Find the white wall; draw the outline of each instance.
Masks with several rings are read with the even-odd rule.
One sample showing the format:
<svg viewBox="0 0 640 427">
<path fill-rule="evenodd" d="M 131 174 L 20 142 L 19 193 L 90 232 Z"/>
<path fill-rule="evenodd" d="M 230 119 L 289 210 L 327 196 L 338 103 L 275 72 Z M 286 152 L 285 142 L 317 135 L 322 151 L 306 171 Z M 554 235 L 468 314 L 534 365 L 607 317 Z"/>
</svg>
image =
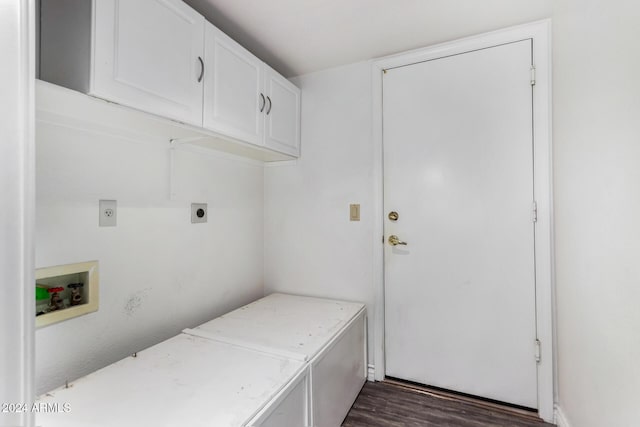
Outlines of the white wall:
<svg viewBox="0 0 640 427">
<path fill-rule="evenodd" d="M 372 108 L 370 65 L 364 62 L 303 76 L 293 80 L 302 90 L 302 156 L 291 164 L 265 167 L 265 293 L 277 291 L 367 302 L 369 314 L 370 360 L 372 360 L 373 266 L 373 185 L 372 181 L 373 153 L 371 142 Z M 349 203 L 359 203 L 361 207 L 361 222 L 349 222 Z"/>
<path fill-rule="evenodd" d="M 160 147 L 89 136 L 71 139 L 56 135 L 39 144 L 37 266 L 96 259 L 101 261 L 101 311 L 41 330 L 37 332 L 39 390 L 62 383 L 66 377 L 77 377 L 262 294 L 262 199 L 264 195 L 264 279 L 266 292 L 279 291 L 365 301 L 373 311 L 372 249 L 373 245 L 370 71 L 366 62 L 302 76 L 296 80 L 303 91 L 302 156 L 296 163 L 265 168 L 262 194 L 262 166 L 208 155 L 181 152 L 177 157 L 178 202 L 167 202 L 167 153 Z M 637 76 L 640 64 L 636 43 L 640 40 L 639 7 L 636 1 L 557 0 L 554 4 L 554 166 L 559 374 L 559 403 L 571 427 L 628 426 L 640 423 L 638 395 L 640 388 L 640 222 L 640 87 Z M 113 230 L 97 228 L 97 199 L 119 199 L 119 226 Z M 210 222 L 206 227 L 188 224 L 188 205 L 192 201 L 210 202 Z M 348 203 L 361 203 L 362 221 L 348 222 Z M 211 302 L 199 298 L 211 290 Z"/>
<path fill-rule="evenodd" d="M 37 390 L 41 393 L 79 377 L 174 335 L 187 327 L 192 327 L 263 295 L 263 165 L 259 163 L 201 149 L 184 147 L 176 150 L 174 176 L 170 177 L 168 145 L 165 141 L 133 141 L 41 124 L 37 128 L 37 181 L 36 266 L 41 267 L 99 259 L 100 285 L 100 306 L 98 312 L 39 329 L 36 335 Z M 98 199 L 118 199 L 118 227 L 98 227 Z M 190 202 L 207 202 L 209 209 L 208 224 L 190 224 Z M 170 178 L 174 181 L 176 196 L 173 202 L 168 199 Z"/>
<path fill-rule="evenodd" d="M 573 427 L 625 426 L 640 425 L 638 398 L 640 387 L 640 230 L 640 86 L 637 76 L 640 64 L 636 43 L 640 38 L 640 6 L 634 1 L 599 2 L 595 1 L 563 0 L 553 3 L 554 169 L 559 403 L 567 424 Z M 305 75 L 296 79 L 303 90 L 303 155 L 295 164 L 265 168 L 265 282 L 267 291 L 276 290 L 367 301 L 371 314 L 373 296 L 372 281 L 372 160 L 370 114 L 371 102 L 369 67 L 365 62 Z M 348 222 L 348 203 L 362 202 L 362 223 Z"/>
<path fill-rule="evenodd" d="M 623 427 L 640 425 L 640 110 L 640 56 L 638 52 L 640 4 L 633 0 L 601 1 L 563 0 L 554 3 L 554 157 L 556 226 L 556 247 L 559 379 L 559 402 L 567 422 L 573 427 Z"/>
</svg>

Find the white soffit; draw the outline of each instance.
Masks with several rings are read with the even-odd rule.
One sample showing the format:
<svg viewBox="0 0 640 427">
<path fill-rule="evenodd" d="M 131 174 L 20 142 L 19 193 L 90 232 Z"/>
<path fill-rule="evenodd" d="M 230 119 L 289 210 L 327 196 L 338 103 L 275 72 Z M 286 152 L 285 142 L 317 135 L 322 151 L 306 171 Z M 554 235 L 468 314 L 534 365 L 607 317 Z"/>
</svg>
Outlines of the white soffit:
<svg viewBox="0 0 640 427">
<path fill-rule="evenodd" d="M 505 27 L 551 17 L 552 0 L 184 0 L 215 25 L 284 75 L 289 77 L 409 50 Z"/>
</svg>

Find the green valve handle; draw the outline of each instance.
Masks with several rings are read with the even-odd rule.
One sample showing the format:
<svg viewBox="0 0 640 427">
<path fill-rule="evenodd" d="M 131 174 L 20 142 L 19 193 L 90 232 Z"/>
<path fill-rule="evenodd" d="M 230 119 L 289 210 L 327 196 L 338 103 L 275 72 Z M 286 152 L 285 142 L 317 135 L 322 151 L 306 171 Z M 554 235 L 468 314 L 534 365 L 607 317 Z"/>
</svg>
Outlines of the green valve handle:
<svg viewBox="0 0 640 427">
<path fill-rule="evenodd" d="M 49 293 L 47 290 L 47 288 L 36 286 L 35 290 L 35 294 L 36 300 L 42 300 L 49 299 Z"/>
</svg>

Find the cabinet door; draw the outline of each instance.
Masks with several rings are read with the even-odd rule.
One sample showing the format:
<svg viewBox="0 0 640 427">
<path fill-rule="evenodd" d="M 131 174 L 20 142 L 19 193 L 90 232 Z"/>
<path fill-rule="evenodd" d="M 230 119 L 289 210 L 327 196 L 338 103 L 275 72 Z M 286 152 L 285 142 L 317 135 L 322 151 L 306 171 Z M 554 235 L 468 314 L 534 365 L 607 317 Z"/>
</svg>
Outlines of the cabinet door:
<svg viewBox="0 0 640 427">
<path fill-rule="evenodd" d="M 245 141 L 258 145 L 263 145 L 262 138 L 264 122 L 263 113 L 266 102 L 266 98 L 262 90 L 263 81 L 261 61 L 245 49 L 212 25 L 207 23 L 205 33 L 205 59 L 207 70 L 205 77 L 204 100 L 204 127 L 211 130 Z"/>
<path fill-rule="evenodd" d="M 204 36 L 204 18 L 180 0 L 94 0 L 95 9 L 94 14 L 95 24 L 92 57 L 92 77 L 90 94 L 149 112 L 196 125 L 202 126 L 202 98 L 203 84 L 201 79 Z"/>
<path fill-rule="evenodd" d="M 300 139 L 300 90 L 290 82 L 272 69 L 266 67 L 265 92 L 267 96 L 265 131 L 265 146 L 277 151 L 297 156 L 299 155 Z"/>
</svg>

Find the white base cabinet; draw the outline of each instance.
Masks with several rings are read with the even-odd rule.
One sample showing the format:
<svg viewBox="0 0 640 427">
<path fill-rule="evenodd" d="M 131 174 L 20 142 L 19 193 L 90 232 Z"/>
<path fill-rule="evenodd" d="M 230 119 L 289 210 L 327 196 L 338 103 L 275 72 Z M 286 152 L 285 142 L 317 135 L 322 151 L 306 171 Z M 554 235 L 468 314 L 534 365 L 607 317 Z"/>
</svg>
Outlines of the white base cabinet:
<svg viewBox="0 0 640 427">
<path fill-rule="evenodd" d="M 311 423 L 314 427 L 334 427 L 339 426 L 351 407 L 366 380 L 367 372 L 366 327 L 366 313 L 364 304 L 275 293 L 203 324 L 193 329 L 187 329 L 185 333 L 207 338 L 308 363 L 311 381 L 310 393 Z"/>
<path fill-rule="evenodd" d="M 307 380 L 306 368 L 299 362 L 185 334 L 181 334 L 70 383 L 68 388 L 62 387 L 41 396 L 38 405 L 61 408 L 58 412 L 40 412 L 36 414 L 36 424 L 48 427 L 138 427 L 143 426 L 166 427 L 186 426 L 193 427 L 236 427 L 250 425 L 250 421 L 264 410 L 275 396 L 285 396 L 276 403 L 282 407 L 291 409 L 291 419 L 298 420 L 300 412 L 304 415 L 305 408 L 291 408 L 295 402 L 306 399 L 305 390 L 296 389 L 296 385 Z"/>
<path fill-rule="evenodd" d="M 363 304 L 281 294 L 273 294 L 174 337 L 100 370 L 40 397 L 38 404 L 68 409 L 60 412 L 37 413 L 36 424 L 51 427 L 128 427 L 148 425 L 170 427 L 182 425 L 228 427 L 242 426 L 269 427 L 338 427 L 347 414 L 366 379 L 366 313 Z"/>
</svg>

